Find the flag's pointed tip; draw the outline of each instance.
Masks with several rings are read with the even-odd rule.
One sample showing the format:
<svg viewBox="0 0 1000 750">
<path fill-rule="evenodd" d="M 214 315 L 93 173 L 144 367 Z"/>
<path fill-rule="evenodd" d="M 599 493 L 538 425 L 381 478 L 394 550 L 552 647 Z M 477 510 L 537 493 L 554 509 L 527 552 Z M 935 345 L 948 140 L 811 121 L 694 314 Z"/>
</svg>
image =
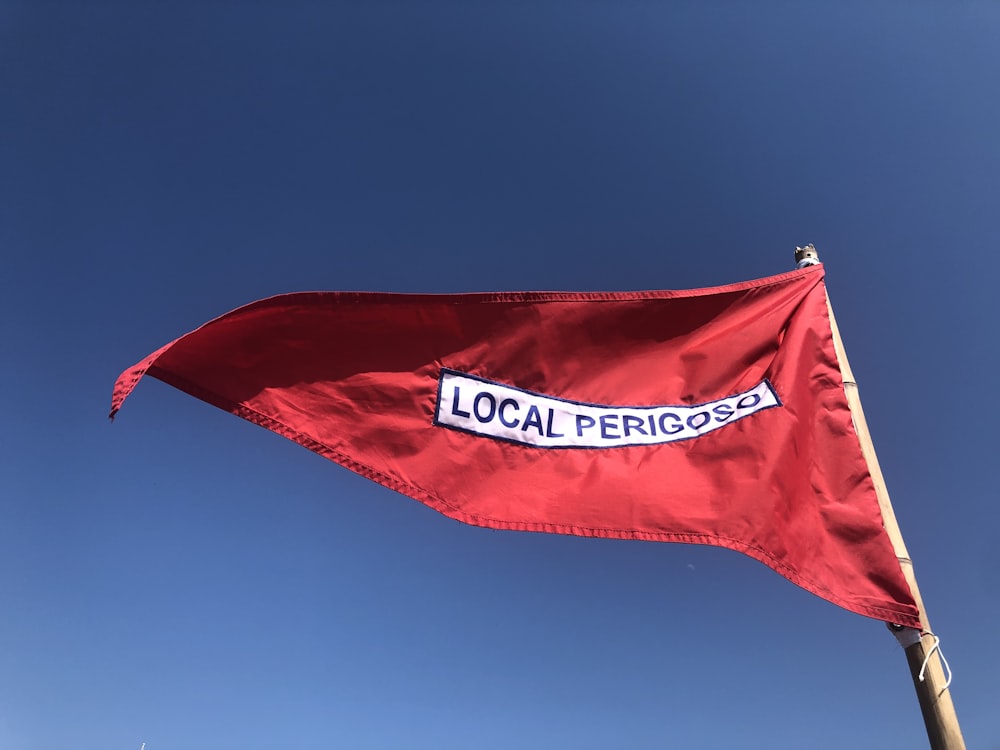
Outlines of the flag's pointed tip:
<svg viewBox="0 0 1000 750">
<path fill-rule="evenodd" d="M 108 414 L 108 419 L 113 422 L 124 402 L 126 396 L 119 392 L 118 388 L 116 387 L 115 392 L 112 397 L 112 400 L 110 410 Z"/>
<path fill-rule="evenodd" d="M 133 382 L 130 388 L 122 388 L 122 378 L 119 378 L 115 385 L 114 391 L 112 396 L 111 407 L 108 416 L 109 420 L 113 422 L 135 383 Z"/>
</svg>

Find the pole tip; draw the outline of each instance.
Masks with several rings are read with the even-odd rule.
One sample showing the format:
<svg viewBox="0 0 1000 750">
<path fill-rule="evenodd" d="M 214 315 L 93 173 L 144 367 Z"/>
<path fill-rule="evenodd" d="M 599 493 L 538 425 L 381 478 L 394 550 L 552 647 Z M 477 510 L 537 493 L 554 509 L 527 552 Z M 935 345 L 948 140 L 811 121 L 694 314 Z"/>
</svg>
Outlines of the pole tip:
<svg viewBox="0 0 1000 750">
<path fill-rule="evenodd" d="M 807 266 L 816 265 L 820 263 L 817 250 L 812 243 L 802 247 L 796 247 L 795 252 L 796 268 L 800 269 Z"/>
</svg>

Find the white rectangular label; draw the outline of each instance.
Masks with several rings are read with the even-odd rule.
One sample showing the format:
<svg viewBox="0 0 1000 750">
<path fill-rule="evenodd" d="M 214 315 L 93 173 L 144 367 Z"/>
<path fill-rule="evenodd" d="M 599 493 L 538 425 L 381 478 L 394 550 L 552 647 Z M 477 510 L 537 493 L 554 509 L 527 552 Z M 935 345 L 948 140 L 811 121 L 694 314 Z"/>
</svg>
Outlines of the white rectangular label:
<svg viewBox="0 0 1000 750">
<path fill-rule="evenodd" d="M 696 405 L 639 407 L 602 405 L 576 402 L 519 389 L 452 370 L 441 369 L 434 422 L 439 425 L 491 438 L 544 448 L 605 448 L 659 444 L 695 438 L 726 426 L 755 413 L 782 404 L 766 379 L 749 390 L 714 401 Z"/>
</svg>

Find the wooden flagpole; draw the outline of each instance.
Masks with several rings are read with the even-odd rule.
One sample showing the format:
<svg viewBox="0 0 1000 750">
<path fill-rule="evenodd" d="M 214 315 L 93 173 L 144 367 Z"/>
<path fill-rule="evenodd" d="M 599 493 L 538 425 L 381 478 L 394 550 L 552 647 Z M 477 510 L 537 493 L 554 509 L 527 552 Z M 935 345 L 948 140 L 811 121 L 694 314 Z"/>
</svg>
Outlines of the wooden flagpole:
<svg viewBox="0 0 1000 750">
<path fill-rule="evenodd" d="M 913 564 L 906 549 L 890 500 L 861 405 L 857 384 L 847 358 L 833 311 L 827 295 L 829 318 L 835 347 L 856 432 L 873 481 L 884 525 L 919 610 L 921 626 L 920 634 L 912 633 L 911 644 L 905 647 L 906 656 L 932 750 L 965 750 L 965 746 L 937 648 L 914 575 Z M 818 255 L 813 245 L 796 248 L 795 256 L 798 267 L 819 263 Z M 887 622 L 893 632 L 900 630 Z"/>
</svg>

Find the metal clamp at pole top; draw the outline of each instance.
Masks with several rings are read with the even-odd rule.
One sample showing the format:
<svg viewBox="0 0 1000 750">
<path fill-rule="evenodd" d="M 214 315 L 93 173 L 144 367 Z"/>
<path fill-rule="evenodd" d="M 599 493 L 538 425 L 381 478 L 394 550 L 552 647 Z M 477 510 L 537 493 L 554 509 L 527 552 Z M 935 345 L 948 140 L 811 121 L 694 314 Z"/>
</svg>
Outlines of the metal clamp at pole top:
<svg viewBox="0 0 1000 750">
<path fill-rule="evenodd" d="M 809 266 L 819 264 L 820 262 L 816 248 L 810 243 L 803 247 L 796 247 L 795 252 L 796 268 L 799 269 Z"/>
</svg>

